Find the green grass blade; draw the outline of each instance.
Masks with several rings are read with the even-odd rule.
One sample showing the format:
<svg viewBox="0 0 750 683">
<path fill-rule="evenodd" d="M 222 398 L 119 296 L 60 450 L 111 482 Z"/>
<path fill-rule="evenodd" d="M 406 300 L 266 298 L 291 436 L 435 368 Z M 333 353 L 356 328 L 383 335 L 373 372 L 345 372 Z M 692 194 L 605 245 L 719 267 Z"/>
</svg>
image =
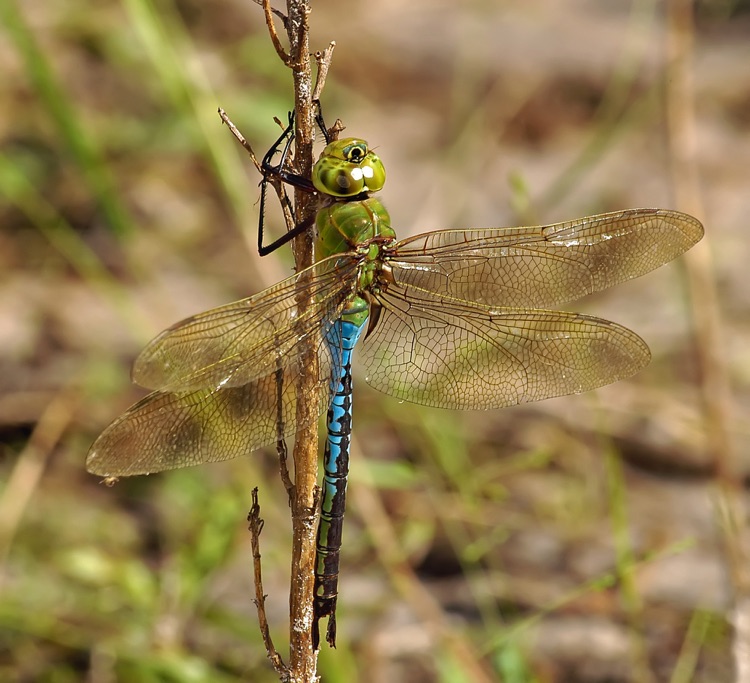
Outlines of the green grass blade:
<svg viewBox="0 0 750 683">
<path fill-rule="evenodd" d="M 62 139 L 102 210 L 112 231 L 121 236 L 126 235 L 130 230 L 131 221 L 119 199 L 113 178 L 92 137 L 81 122 L 76 109 L 57 77 L 46 54 L 39 44 L 14 0 L 4 0 L 0 5 L 0 21 L 4 26 L 24 63 L 28 77 L 40 100 L 52 118 Z"/>
</svg>

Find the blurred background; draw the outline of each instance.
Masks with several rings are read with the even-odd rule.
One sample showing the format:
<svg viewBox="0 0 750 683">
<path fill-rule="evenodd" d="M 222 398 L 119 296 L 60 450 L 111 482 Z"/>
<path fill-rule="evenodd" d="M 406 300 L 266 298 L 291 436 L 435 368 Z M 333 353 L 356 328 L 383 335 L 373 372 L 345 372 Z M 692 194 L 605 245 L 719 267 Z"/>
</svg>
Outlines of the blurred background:
<svg viewBox="0 0 750 683">
<path fill-rule="evenodd" d="M 324 112 L 375 147 L 389 170 L 383 199 L 400 236 L 438 229 L 543 223 L 635 206 L 673 208 L 701 214 L 707 237 L 686 259 L 573 305 L 571 309 L 612 319 L 637 331 L 652 347 L 653 363 L 638 376 L 595 392 L 492 412 L 459 414 L 400 403 L 358 382 L 351 481 L 342 561 L 337 650 L 322 650 L 319 669 L 325 681 L 721 682 L 733 680 L 732 586 L 719 484 L 728 463 L 742 480 L 747 469 L 750 313 L 746 283 L 750 107 L 750 4 L 739 0 L 703 0 L 694 4 L 695 27 L 679 34 L 664 9 L 680 5 L 646 0 L 340 2 L 313 1 L 311 49 L 337 42 L 323 100 Z M 273 681 L 254 613 L 250 541 L 245 522 L 252 487 L 258 486 L 265 528 L 261 538 L 269 619 L 277 647 L 286 655 L 291 520 L 273 449 L 229 462 L 126 480 L 109 489 L 83 469 L 87 448 L 104 427 L 146 392 L 130 384 L 128 368 L 149 338 L 185 316 L 255 293 L 293 272 L 287 246 L 261 261 L 255 249 L 259 176 L 215 112 L 222 105 L 260 155 L 272 144 L 292 102 L 291 77 L 270 45 L 261 9 L 250 0 L 115 0 L 56 2 L 5 0 L 0 7 L 0 586 L 0 681 Z M 686 70 L 670 59 L 682 35 L 695 41 Z M 270 214 L 268 229 L 278 237 L 283 225 Z M 694 91 L 674 94 L 686 74 Z M 732 381 L 734 403 L 723 392 L 723 376 Z M 695 126 L 688 120 L 690 97 L 696 102 Z"/>
</svg>

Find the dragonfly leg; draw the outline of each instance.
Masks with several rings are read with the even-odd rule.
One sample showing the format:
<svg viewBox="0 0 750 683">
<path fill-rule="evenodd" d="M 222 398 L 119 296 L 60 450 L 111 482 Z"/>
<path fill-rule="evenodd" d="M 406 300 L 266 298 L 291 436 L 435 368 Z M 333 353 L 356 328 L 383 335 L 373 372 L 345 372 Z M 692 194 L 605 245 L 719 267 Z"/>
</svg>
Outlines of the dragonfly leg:
<svg viewBox="0 0 750 683">
<path fill-rule="evenodd" d="M 307 192 L 317 192 L 311 181 L 298 174 L 289 171 L 287 162 L 294 137 L 294 112 L 290 111 L 288 117 L 288 125 L 265 155 L 261 163 L 261 168 L 263 175 L 261 186 L 260 209 L 258 231 L 258 251 L 261 256 L 267 255 L 290 241 L 310 228 L 313 223 L 314 219 L 295 225 L 287 224 L 287 232 L 269 245 L 263 245 L 263 235 L 265 219 L 265 209 L 268 184 L 276 180 Z M 285 191 L 277 187 L 280 200 L 286 209 L 285 215 L 291 215 L 291 205 Z M 282 145 L 280 162 L 276 165 L 271 164 L 273 157 L 278 153 Z"/>
<path fill-rule="evenodd" d="M 288 125 L 274 144 L 265 155 L 261 163 L 261 168 L 263 175 L 262 184 L 267 184 L 272 177 L 278 178 L 283 182 L 297 188 L 310 192 L 317 192 L 311 180 L 288 170 L 287 163 L 294 137 L 295 114 L 291 110 L 288 115 Z M 284 145 L 281 151 L 281 159 L 277 165 L 272 165 L 272 159 L 278 152 L 282 144 Z"/>
<path fill-rule="evenodd" d="M 319 100 L 314 100 L 313 104 L 316 110 L 315 116 L 316 122 L 324 137 L 326 145 L 338 139 L 339 134 L 345 129 L 345 127 L 340 119 L 336 119 L 330 128 L 326 125 L 322 111 L 322 107 Z"/>
<path fill-rule="evenodd" d="M 263 245 L 263 235 L 267 186 L 270 181 L 264 178 L 261 184 L 261 193 L 258 232 L 258 251 L 261 256 L 266 256 L 304 232 L 314 224 L 314 218 L 301 222 L 300 224 L 294 225 L 283 235 L 269 245 Z M 288 207 L 291 214 L 291 208 L 288 198 L 284 192 L 280 197 L 280 201 Z"/>
<path fill-rule="evenodd" d="M 288 170 L 287 161 L 294 138 L 295 112 L 291 110 L 288 115 L 288 125 L 274 144 L 265 155 L 260 165 L 264 176 L 263 182 L 268 182 L 268 178 L 275 177 L 296 188 L 311 192 L 317 192 L 311 180 Z M 319 100 L 314 100 L 315 120 L 323 135 L 326 145 L 332 141 L 332 131 L 338 133 L 341 129 L 338 119 L 330 130 L 327 126 L 323 117 L 322 108 Z M 278 164 L 272 164 L 273 157 L 278 153 L 282 143 L 281 158 Z"/>
<path fill-rule="evenodd" d="M 269 183 L 280 182 L 313 194 L 318 191 L 311 180 L 289 170 L 288 160 L 294 136 L 295 112 L 291 110 L 288 115 L 288 125 L 263 158 L 261 165 L 263 176 L 261 183 L 261 195 L 258 237 L 258 249 L 261 256 L 267 255 L 311 227 L 312 221 L 297 225 L 287 224 L 287 233 L 267 246 L 263 246 L 263 233 L 267 187 Z M 323 116 L 321 102 L 317 99 L 313 103 L 315 114 L 315 121 L 328 145 L 344 127 L 338 118 L 331 129 L 327 127 Z M 275 185 L 281 202 L 286 210 L 285 216 L 291 215 L 291 205 L 284 191 Z M 279 152 L 281 156 L 278 164 L 272 164 L 273 158 Z"/>
<path fill-rule="evenodd" d="M 324 137 L 326 146 L 332 142 L 332 131 L 326 125 L 323 114 L 320 100 L 314 100 L 313 105 L 315 109 L 315 120 Z"/>
</svg>

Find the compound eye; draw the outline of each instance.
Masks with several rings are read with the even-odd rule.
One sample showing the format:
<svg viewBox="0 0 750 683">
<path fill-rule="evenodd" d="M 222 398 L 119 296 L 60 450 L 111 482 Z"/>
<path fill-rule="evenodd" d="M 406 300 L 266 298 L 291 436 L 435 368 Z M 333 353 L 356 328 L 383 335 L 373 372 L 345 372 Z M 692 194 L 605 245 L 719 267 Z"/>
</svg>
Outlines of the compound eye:
<svg viewBox="0 0 750 683">
<path fill-rule="evenodd" d="M 362 147 L 361 145 L 354 145 L 346 152 L 346 156 L 347 160 L 356 163 L 360 163 L 364 159 L 367 154 L 367 149 Z"/>
</svg>

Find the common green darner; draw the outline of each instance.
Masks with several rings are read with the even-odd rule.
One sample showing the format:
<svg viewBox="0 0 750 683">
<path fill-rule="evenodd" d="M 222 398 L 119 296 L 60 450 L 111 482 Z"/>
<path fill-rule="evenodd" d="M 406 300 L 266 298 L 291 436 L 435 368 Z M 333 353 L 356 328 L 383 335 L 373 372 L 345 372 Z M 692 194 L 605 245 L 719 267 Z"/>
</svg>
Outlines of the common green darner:
<svg viewBox="0 0 750 683">
<path fill-rule="evenodd" d="M 649 349 L 638 335 L 615 323 L 581 314 L 543 310 L 651 271 L 686 251 L 702 237 L 703 227 L 694 217 L 673 211 L 648 208 L 620 211 L 545 226 L 451 230 L 427 233 L 397 241 L 384 205 L 372 195 L 385 184 L 385 167 L 363 139 L 347 138 L 326 145 L 309 180 L 277 168 L 283 180 L 319 194 L 317 263 L 260 293 L 181 321 L 150 342 L 134 363 L 133 380 L 155 391 L 133 406 L 104 431 L 91 448 L 87 461 L 88 471 L 108 477 L 143 474 L 237 457 L 313 425 L 297 421 L 297 404 L 304 400 L 317 406 L 316 416 L 328 410 L 321 520 L 318 534 L 314 642 L 318 646 L 318 619 L 328 615 L 327 641 L 334 645 L 338 571 L 348 466 L 352 392 L 351 354 L 364 331 L 359 357 L 369 385 L 398 399 L 448 409 L 490 409 L 586 391 L 632 375 L 649 363 Z M 303 396 L 296 391 L 306 349 L 317 349 L 318 373 L 311 392 Z M 269 155 L 273 153 L 292 131 L 291 124 Z M 313 304 L 302 307 L 300 294 Z"/>
</svg>

